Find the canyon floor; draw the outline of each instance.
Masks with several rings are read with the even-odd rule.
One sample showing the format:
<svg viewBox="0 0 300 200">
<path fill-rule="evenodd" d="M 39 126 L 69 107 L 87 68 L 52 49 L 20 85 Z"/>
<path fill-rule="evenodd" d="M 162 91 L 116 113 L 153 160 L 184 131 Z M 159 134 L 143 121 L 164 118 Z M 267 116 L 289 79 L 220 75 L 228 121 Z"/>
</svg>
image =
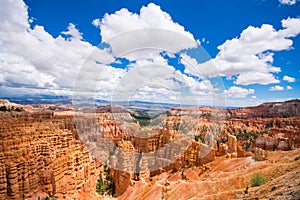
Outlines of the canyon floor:
<svg viewBox="0 0 300 200">
<path fill-rule="evenodd" d="M 289 151 L 269 152 L 267 160 L 261 161 L 256 161 L 253 157 L 249 157 L 229 159 L 224 156 L 216 158 L 214 161 L 206 165 L 208 169 L 203 172 L 203 167 L 192 167 L 175 173 L 169 172 L 165 172 L 157 176 L 153 177 L 153 181 L 149 183 L 142 181 L 134 182 L 119 199 L 196 199 L 271 199 L 300 199 L 300 160 L 295 159 L 300 156 L 300 149 Z M 264 185 L 257 187 L 251 187 L 250 180 L 254 173 L 258 173 L 265 177 L 267 181 Z"/>
</svg>

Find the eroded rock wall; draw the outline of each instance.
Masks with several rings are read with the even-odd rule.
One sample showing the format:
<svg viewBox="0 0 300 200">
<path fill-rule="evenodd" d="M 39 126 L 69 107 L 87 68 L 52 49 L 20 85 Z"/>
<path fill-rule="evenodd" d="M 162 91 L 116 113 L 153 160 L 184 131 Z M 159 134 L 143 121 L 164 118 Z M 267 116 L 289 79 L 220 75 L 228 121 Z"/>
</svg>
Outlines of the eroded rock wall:
<svg viewBox="0 0 300 200">
<path fill-rule="evenodd" d="M 5 116 L 0 118 L 0 168 L 0 199 L 16 199 L 29 198 L 38 192 L 44 192 L 51 196 L 59 193 L 71 196 L 77 195 L 82 191 L 89 193 L 95 193 L 95 187 L 99 172 L 99 164 L 95 160 L 91 158 L 88 151 L 76 137 L 72 131 L 72 119 L 66 115 L 63 120 L 56 118 L 52 115 L 40 113 L 36 113 L 32 115 L 28 114 L 17 117 L 13 117 Z"/>
</svg>

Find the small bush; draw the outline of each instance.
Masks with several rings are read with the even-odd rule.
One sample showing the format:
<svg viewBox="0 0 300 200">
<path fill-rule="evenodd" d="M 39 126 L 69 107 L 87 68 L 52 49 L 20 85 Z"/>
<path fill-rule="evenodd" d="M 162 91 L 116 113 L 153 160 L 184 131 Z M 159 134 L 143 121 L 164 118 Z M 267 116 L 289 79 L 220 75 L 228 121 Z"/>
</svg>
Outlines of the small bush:
<svg viewBox="0 0 300 200">
<path fill-rule="evenodd" d="M 294 160 L 296 161 L 300 159 L 300 155 L 296 157 L 295 158 Z"/>
<path fill-rule="evenodd" d="M 266 183 L 267 182 L 266 178 L 262 175 L 258 173 L 254 173 L 251 179 L 251 186 L 254 187 L 260 186 Z"/>
<path fill-rule="evenodd" d="M 0 109 L 0 111 L 5 111 L 3 112 L 7 111 L 7 110 L 6 106 L 1 106 Z"/>
<path fill-rule="evenodd" d="M 194 137 L 195 141 L 197 141 L 198 143 L 199 140 L 203 142 L 204 142 L 204 137 L 203 139 L 201 135 L 195 135 Z"/>
<path fill-rule="evenodd" d="M 102 177 L 101 176 L 98 180 L 96 187 L 96 192 L 101 195 L 103 195 L 105 192 L 104 185 Z"/>
<path fill-rule="evenodd" d="M 249 187 L 247 186 L 244 191 L 245 194 L 248 194 Z"/>
</svg>

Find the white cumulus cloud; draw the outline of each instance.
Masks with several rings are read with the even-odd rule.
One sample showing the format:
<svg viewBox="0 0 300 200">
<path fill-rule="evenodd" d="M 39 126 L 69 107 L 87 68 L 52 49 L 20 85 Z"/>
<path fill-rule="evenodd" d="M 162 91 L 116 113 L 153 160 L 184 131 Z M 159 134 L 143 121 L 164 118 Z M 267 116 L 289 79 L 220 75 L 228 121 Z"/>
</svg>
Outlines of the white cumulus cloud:
<svg viewBox="0 0 300 200">
<path fill-rule="evenodd" d="M 61 35 L 55 38 L 46 31 L 43 26 L 36 25 L 32 28 L 30 27 L 27 7 L 23 1 L 19 0 L 14 1 L 4 0 L 1 4 L 0 39 L 0 60 L 1 64 L 0 68 L 2 76 L 0 79 L 0 84 L 1 88 L 8 87 L 12 88 L 21 87 L 29 88 L 31 90 L 36 89 L 37 92 L 42 89 L 53 90 L 57 91 L 72 90 L 77 74 L 78 70 L 82 64 L 87 58 L 94 48 L 91 44 L 82 40 L 82 35 L 74 24 L 70 23 L 66 30 L 61 32 Z"/>
<path fill-rule="evenodd" d="M 283 78 L 283 80 L 288 82 L 291 83 L 295 82 L 295 78 L 288 76 L 285 75 Z"/>
<path fill-rule="evenodd" d="M 98 17 L 96 20 L 95 18 L 92 22 L 92 23 L 94 26 L 99 28 L 101 24 L 101 21 Z"/>
<path fill-rule="evenodd" d="M 100 28 L 100 34 L 102 38 L 102 42 L 108 43 L 112 50 L 113 56 L 125 58 L 130 61 L 127 71 L 118 82 L 114 89 L 114 93 L 119 95 L 113 97 L 124 100 L 128 97 L 154 101 L 153 100 L 159 101 L 163 98 L 167 101 L 179 100 L 184 94 L 193 95 L 206 95 L 213 90 L 212 84 L 207 80 L 201 81 L 186 75 L 168 64 L 168 60 L 163 57 L 162 53 L 174 58 L 175 53 L 185 49 L 196 47 L 198 43 L 192 34 L 185 30 L 183 26 L 173 21 L 169 14 L 161 10 L 160 6 L 151 3 L 141 8 L 139 13 L 133 13 L 125 8 L 111 14 L 107 14 L 101 19 L 94 19 L 92 23 L 95 26 Z M 166 91 L 172 91 L 174 95 L 163 95 L 170 93 Z M 106 83 L 101 80 L 100 88 Z M 178 99 L 173 96 L 178 94 Z M 186 97 L 194 102 L 194 99 Z"/>
<path fill-rule="evenodd" d="M 140 14 L 133 13 L 124 8 L 112 14 L 105 14 L 104 18 L 102 19 L 100 24 L 101 32 L 102 39 L 104 42 L 117 35 L 121 33 L 138 29 L 143 28 L 159 28 L 171 30 L 179 33 L 193 40 L 195 39 L 192 34 L 186 31 L 184 27 L 173 21 L 171 17 L 168 13 L 161 10 L 160 6 L 153 3 L 151 3 L 146 6 L 143 6 L 140 10 Z"/>
<path fill-rule="evenodd" d="M 225 93 L 226 97 L 235 98 L 244 98 L 248 95 L 256 93 L 254 89 L 248 89 L 235 86 L 233 86 L 231 87 L 227 90 L 225 90 Z"/>
<path fill-rule="evenodd" d="M 283 91 L 284 89 L 284 87 L 277 85 L 275 86 L 273 86 L 268 90 L 273 91 Z"/>
<path fill-rule="evenodd" d="M 280 3 L 284 5 L 292 5 L 296 4 L 296 0 L 279 0 L 279 4 Z"/>
<path fill-rule="evenodd" d="M 84 40 L 83 35 L 77 27 L 72 23 L 55 38 L 40 25 L 30 26 L 28 14 L 28 8 L 23 1 L 19 0 L 14 1 L 4 0 L 1 6 L 0 37 L 0 72 L 0 90 L 6 93 L 10 91 L 22 92 L 22 88 L 26 88 L 26 93 L 36 92 L 34 93 L 70 94 L 77 80 L 76 90 L 85 93 L 95 93 L 95 98 L 112 99 L 114 93 L 119 91 L 132 92 L 137 91 L 138 97 L 153 100 L 167 100 L 170 93 L 169 100 L 174 100 L 176 96 L 182 97 L 182 93 L 197 94 L 203 94 L 208 102 L 207 95 L 213 88 L 209 80 L 202 81 L 192 78 L 168 65 L 167 61 L 161 54 L 164 48 L 171 52 L 166 52 L 170 57 L 174 53 L 187 48 L 195 47 L 197 43 L 192 34 L 185 30 L 184 27 L 173 21 L 170 15 L 162 10 L 159 6 L 152 3 L 142 7 L 139 14 L 133 13 L 126 9 L 122 9 L 112 14 L 107 14 L 101 19 L 93 19 L 92 24 L 100 29 L 103 42 L 107 42 L 111 45 L 113 53 L 107 48 L 98 49 Z M 127 52 L 125 57 L 131 61 L 127 69 L 115 68 L 109 65 L 115 59 L 114 55 L 118 55 Z M 132 30 L 138 30 L 131 35 L 124 35 L 114 40 L 109 40 L 115 36 Z M 144 45 L 153 49 L 141 49 Z M 128 53 L 127 50 L 139 49 Z M 140 28 L 147 28 L 146 32 Z"/>
<path fill-rule="evenodd" d="M 292 90 L 294 88 L 290 86 L 287 86 L 286 89 L 288 90 Z"/>
<path fill-rule="evenodd" d="M 80 40 L 84 39 L 82 37 L 82 33 L 80 33 L 77 29 L 74 24 L 70 23 L 69 22 L 68 30 L 66 31 L 60 32 L 64 35 L 68 37 L 74 38 L 75 39 Z"/>
<path fill-rule="evenodd" d="M 293 42 L 291 38 L 297 36 L 300 32 L 300 18 L 288 18 L 281 21 L 283 29 L 277 30 L 271 25 L 268 24 L 264 24 L 260 27 L 256 27 L 250 26 L 241 32 L 240 37 L 229 40 L 226 40 L 223 44 L 218 47 L 219 51 L 216 57 L 204 63 L 196 65 L 202 75 L 217 76 L 225 76 L 227 77 L 236 76 L 235 84 L 242 85 L 259 84 L 266 85 L 280 82 L 274 74 L 281 72 L 280 66 L 273 66 L 274 58 L 274 53 L 277 51 L 288 50 L 292 48 Z"/>
<path fill-rule="evenodd" d="M 121 55 L 130 60 L 135 60 L 142 59 L 146 56 L 151 59 L 159 54 L 159 50 L 156 54 L 152 52 L 150 54 L 143 52 L 143 48 L 162 49 L 168 50 L 172 53 L 175 53 L 183 49 L 186 49 L 197 46 L 197 42 L 194 37 L 190 32 L 186 31 L 184 27 L 173 21 L 169 14 L 161 10 L 160 6 L 151 3 L 142 7 L 139 14 L 131 12 L 124 8 L 111 14 L 105 14 L 101 22 L 97 19 L 93 20 L 93 24 L 100 27 L 101 32 L 102 42 L 106 42 L 110 44 L 114 54 L 118 56 Z M 131 55 L 126 55 L 129 51 Z M 137 50 L 134 52 L 131 50 Z"/>
</svg>

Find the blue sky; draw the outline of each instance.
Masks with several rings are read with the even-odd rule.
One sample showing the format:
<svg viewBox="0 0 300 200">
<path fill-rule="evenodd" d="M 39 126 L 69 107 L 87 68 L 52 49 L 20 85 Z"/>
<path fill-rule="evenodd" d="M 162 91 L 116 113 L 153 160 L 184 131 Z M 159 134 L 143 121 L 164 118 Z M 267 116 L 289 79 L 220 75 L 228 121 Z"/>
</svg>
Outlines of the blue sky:
<svg viewBox="0 0 300 200">
<path fill-rule="evenodd" d="M 111 0 L 69 1 L 49 0 L 39 1 L 29 0 L 12 2 L 4 0 L 1 13 L 3 19 L 0 25 L 0 59 L 1 63 L 0 88 L 0 97 L 33 94 L 74 95 L 74 90 L 88 88 L 92 79 L 96 79 L 92 85 L 96 97 L 110 99 L 115 98 L 116 92 L 123 93 L 125 84 L 132 98 L 143 100 L 158 101 L 185 102 L 187 97 L 180 99 L 187 93 L 200 104 L 205 104 L 215 98 L 212 91 L 220 90 L 217 95 L 221 95 L 228 106 L 236 106 L 255 105 L 267 101 L 275 101 L 299 98 L 300 90 L 300 21 L 300 3 L 295 0 L 253 0 L 209 1 L 157 0 L 153 1 Z M 210 57 L 200 62 L 201 58 L 195 58 L 185 50 L 191 47 L 174 33 L 172 40 L 176 39 L 183 45 L 181 49 L 178 45 L 168 46 L 169 50 L 176 50 L 174 55 L 163 56 L 163 52 L 143 52 L 148 58 L 142 56 L 138 54 L 117 57 L 117 50 L 123 48 L 120 43 L 108 52 L 106 48 L 101 49 L 101 63 L 109 66 L 103 70 L 100 65 L 90 65 L 91 55 L 95 50 L 95 46 L 114 37 L 119 34 L 141 28 L 157 28 L 175 31 L 201 45 Z M 123 63 L 113 61 L 106 63 L 102 60 L 112 56 Z M 216 70 L 210 74 L 206 73 L 212 63 Z M 87 73 L 83 77 L 88 80 L 81 80 L 77 74 Z M 155 39 L 159 46 L 160 39 L 166 39 L 161 36 Z M 215 86 L 221 80 L 225 87 Z M 197 68 L 204 77 L 196 73 L 193 68 Z M 90 78 L 95 69 L 98 69 L 96 75 Z M 144 45 L 137 38 L 136 45 Z M 141 75 L 145 78 L 139 81 L 137 74 Z M 184 60 L 194 63 L 192 67 Z M 137 33 L 133 32 L 131 37 L 135 38 Z M 91 73 L 82 72 L 83 68 Z M 102 75 L 99 79 L 99 70 Z M 166 72 L 161 74 L 156 72 Z M 156 65 L 160 66 L 154 69 Z"/>
</svg>

